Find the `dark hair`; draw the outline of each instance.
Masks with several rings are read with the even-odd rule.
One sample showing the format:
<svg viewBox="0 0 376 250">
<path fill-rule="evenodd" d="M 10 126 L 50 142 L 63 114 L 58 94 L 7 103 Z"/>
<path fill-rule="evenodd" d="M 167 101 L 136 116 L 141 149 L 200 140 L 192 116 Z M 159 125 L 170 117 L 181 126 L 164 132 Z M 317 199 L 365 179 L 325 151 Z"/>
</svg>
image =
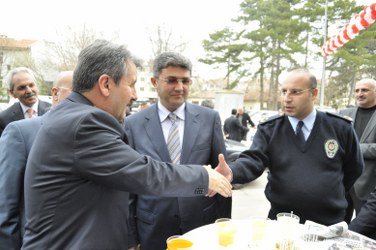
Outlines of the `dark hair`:
<svg viewBox="0 0 376 250">
<path fill-rule="evenodd" d="M 127 74 L 127 62 L 133 62 L 139 67 L 139 62 L 135 59 L 124 45 L 118 45 L 105 40 L 95 40 L 92 44 L 82 50 L 79 55 L 77 65 L 74 71 L 73 84 L 73 90 L 82 93 L 92 89 L 101 75 L 106 74 L 113 78 L 114 82 L 118 85 L 122 77 Z"/>
<path fill-rule="evenodd" d="M 237 109 L 232 109 L 231 112 L 232 115 L 236 115 L 237 113 Z"/>
<path fill-rule="evenodd" d="M 178 53 L 174 52 L 164 52 L 156 57 L 154 61 L 153 68 L 153 73 L 154 77 L 159 77 L 160 74 L 162 70 L 170 66 L 176 67 L 180 67 L 186 69 L 191 73 L 192 69 L 192 64 L 190 60 L 182 55 Z"/>
</svg>

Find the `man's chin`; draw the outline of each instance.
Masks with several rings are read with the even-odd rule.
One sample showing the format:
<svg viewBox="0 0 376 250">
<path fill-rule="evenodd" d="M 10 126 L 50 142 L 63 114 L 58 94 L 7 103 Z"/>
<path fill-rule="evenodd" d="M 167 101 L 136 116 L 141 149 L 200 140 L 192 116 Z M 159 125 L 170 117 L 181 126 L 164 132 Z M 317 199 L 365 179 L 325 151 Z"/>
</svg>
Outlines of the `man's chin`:
<svg viewBox="0 0 376 250">
<path fill-rule="evenodd" d="M 23 104 L 29 107 L 33 106 L 37 101 L 37 98 L 35 97 L 33 98 L 27 98 L 27 99 L 22 101 Z"/>
</svg>

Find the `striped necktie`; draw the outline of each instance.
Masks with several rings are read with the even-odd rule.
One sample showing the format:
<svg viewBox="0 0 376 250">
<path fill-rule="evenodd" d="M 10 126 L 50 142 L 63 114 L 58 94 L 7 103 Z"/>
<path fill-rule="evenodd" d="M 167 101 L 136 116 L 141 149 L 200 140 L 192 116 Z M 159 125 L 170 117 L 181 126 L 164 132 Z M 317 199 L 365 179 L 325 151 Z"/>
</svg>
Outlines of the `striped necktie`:
<svg viewBox="0 0 376 250">
<path fill-rule="evenodd" d="M 170 112 L 169 117 L 171 124 L 172 124 L 170 129 L 167 141 L 167 146 L 170 156 L 172 163 L 179 164 L 180 162 L 181 149 L 180 145 L 179 130 L 176 122 L 177 118 L 176 114 Z"/>
</svg>

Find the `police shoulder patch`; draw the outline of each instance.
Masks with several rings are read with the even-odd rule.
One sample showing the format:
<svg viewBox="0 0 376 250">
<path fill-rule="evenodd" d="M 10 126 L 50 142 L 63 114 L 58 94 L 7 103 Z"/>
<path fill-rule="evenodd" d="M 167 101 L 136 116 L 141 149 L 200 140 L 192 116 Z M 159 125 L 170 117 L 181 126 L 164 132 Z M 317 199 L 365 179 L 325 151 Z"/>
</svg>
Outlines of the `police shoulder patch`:
<svg viewBox="0 0 376 250">
<path fill-rule="evenodd" d="M 278 114 L 273 116 L 272 116 L 266 120 L 262 122 L 259 123 L 259 125 L 269 123 L 275 120 L 280 119 L 284 117 L 284 114 Z"/>
</svg>

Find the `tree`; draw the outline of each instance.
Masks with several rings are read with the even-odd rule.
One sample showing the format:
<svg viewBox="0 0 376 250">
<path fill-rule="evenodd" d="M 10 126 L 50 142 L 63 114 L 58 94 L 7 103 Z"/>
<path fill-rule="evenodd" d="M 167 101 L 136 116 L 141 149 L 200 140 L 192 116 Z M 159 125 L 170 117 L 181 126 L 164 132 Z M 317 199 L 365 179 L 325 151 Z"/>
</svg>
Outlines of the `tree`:
<svg viewBox="0 0 376 250">
<path fill-rule="evenodd" d="M 244 59 L 253 60 L 258 60 L 259 66 L 254 74 L 260 74 L 260 88 L 262 92 L 260 95 L 260 105 L 263 109 L 264 97 L 264 78 L 267 70 L 269 74 L 269 91 L 267 101 L 267 109 L 278 109 L 278 88 L 279 84 L 278 80 L 282 71 L 289 68 L 294 67 L 298 64 L 293 56 L 294 54 L 303 52 L 304 50 L 299 38 L 303 30 L 304 26 L 301 21 L 299 14 L 295 9 L 299 1 L 294 1 L 280 0 L 276 1 L 270 0 L 265 1 L 253 0 L 245 0 L 240 4 L 242 14 L 235 21 L 248 25 L 257 21 L 258 27 L 252 30 L 247 30 L 242 37 L 248 40 L 246 49 L 251 56 Z"/>
<path fill-rule="evenodd" d="M 83 25 L 81 29 L 75 31 L 72 27 L 68 26 L 66 31 L 63 31 L 60 35 L 58 32 L 58 39 L 53 42 L 46 42 L 49 48 L 49 51 L 47 51 L 47 60 L 44 61 L 44 64 L 57 65 L 58 70 L 73 70 L 77 62 L 80 51 L 89 45 L 95 40 L 101 37 L 101 34 L 96 32 L 94 29 L 90 28 L 85 25 Z"/>
<path fill-rule="evenodd" d="M 239 39 L 243 33 L 238 33 L 232 32 L 228 27 L 224 28 L 224 29 L 208 35 L 210 39 L 203 40 L 203 46 L 206 52 L 205 58 L 200 58 L 199 61 L 209 65 L 215 65 L 216 68 L 220 65 L 225 65 L 226 71 L 226 75 L 224 76 L 227 80 L 226 89 L 233 89 L 236 85 L 242 75 L 239 70 L 242 65 L 242 61 L 240 56 L 244 48 L 244 44 L 239 43 Z M 231 81 L 231 75 L 236 72 L 239 73 L 234 81 Z"/>
<path fill-rule="evenodd" d="M 154 58 L 164 52 L 171 51 L 173 51 L 181 53 L 185 51 L 187 44 L 187 42 L 178 42 L 175 39 L 171 30 L 168 31 L 166 27 L 160 26 L 156 26 L 158 27 L 155 27 L 154 31 L 150 32 L 149 39 L 151 46 L 153 55 L 153 59 Z"/>
</svg>

